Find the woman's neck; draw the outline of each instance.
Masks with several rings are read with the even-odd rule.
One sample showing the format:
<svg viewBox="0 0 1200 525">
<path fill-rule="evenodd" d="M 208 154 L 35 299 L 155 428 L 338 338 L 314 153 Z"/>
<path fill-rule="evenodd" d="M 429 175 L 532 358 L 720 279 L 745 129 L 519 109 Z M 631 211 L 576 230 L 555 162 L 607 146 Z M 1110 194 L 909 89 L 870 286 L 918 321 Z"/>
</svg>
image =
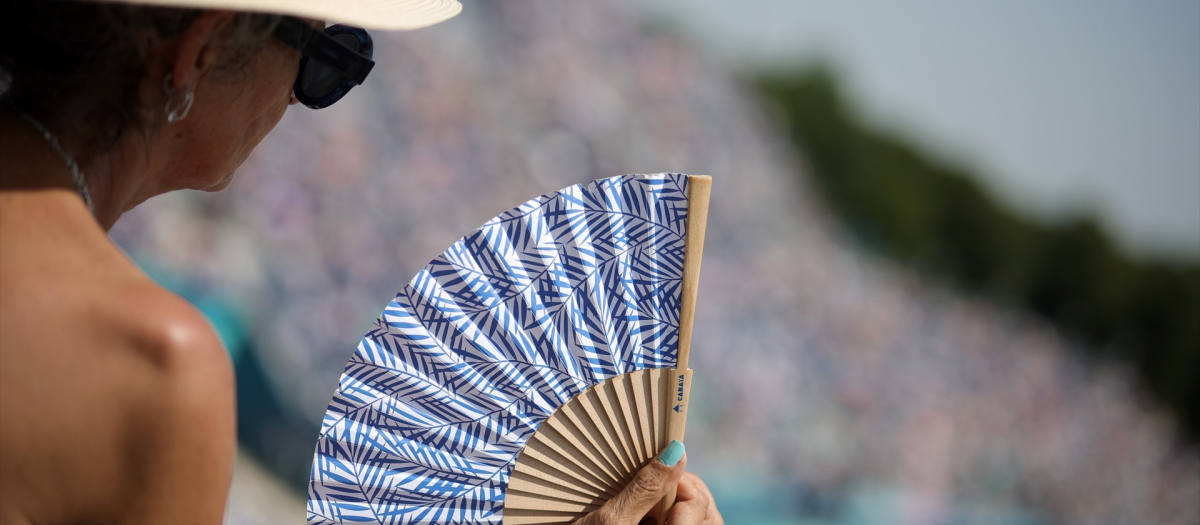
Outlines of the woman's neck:
<svg viewBox="0 0 1200 525">
<path fill-rule="evenodd" d="M 72 156 L 82 172 L 92 199 L 92 215 L 105 231 L 109 230 L 122 214 L 152 196 L 167 191 L 156 187 L 150 160 L 145 153 L 147 144 L 140 140 L 130 140 L 135 133 L 128 133 L 114 147 L 99 154 Z M 0 191 L 66 191 L 77 195 L 70 168 L 63 158 L 34 127 L 6 108 L 0 116 Z M 69 142 L 64 142 L 67 152 L 77 151 Z M 86 207 L 80 197 L 79 205 Z"/>
</svg>

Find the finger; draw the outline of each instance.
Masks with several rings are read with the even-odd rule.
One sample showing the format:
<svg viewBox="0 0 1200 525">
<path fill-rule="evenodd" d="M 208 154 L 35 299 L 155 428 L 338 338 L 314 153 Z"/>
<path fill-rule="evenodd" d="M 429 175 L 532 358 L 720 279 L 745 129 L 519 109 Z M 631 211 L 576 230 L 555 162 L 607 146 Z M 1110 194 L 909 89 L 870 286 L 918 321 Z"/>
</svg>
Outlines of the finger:
<svg viewBox="0 0 1200 525">
<path fill-rule="evenodd" d="M 672 525 L 704 525 L 709 505 L 709 501 L 696 485 L 694 475 L 682 478 L 678 484 L 677 499 L 668 515 L 667 524 Z"/>
<path fill-rule="evenodd" d="M 710 490 L 705 482 L 697 475 L 689 473 L 693 477 L 698 489 L 703 493 L 710 503 L 710 507 L 715 507 L 715 500 L 714 500 Z"/>
<path fill-rule="evenodd" d="M 707 499 L 699 487 L 699 477 L 695 474 L 691 472 L 684 472 L 681 478 L 677 493 L 677 500 L 683 501 L 695 499 Z"/>
<path fill-rule="evenodd" d="M 635 524 L 653 508 L 682 477 L 686 463 L 683 443 L 673 439 L 656 459 L 652 460 L 636 474 L 632 482 L 614 498 L 607 502 L 593 514 L 597 523 L 618 525 Z"/>
<path fill-rule="evenodd" d="M 689 472 L 685 472 L 679 481 L 677 492 L 677 501 L 695 501 L 707 508 L 711 502 L 706 493 L 704 492 L 702 482 L 696 474 Z"/>
<path fill-rule="evenodd" d="M 685 477 L 693 477 L 698 489 L 704 493 L 709 502 L 708 511 L 705 520 L 706 525 L 711 523 L 716 525 L 720 525 L 724 523 L 722 518 L 719 512 L 714 498 L 710 490 L 707 486 L 703 479 L 696 475 L 691 473 L 685 473 Z"/>
</svg>

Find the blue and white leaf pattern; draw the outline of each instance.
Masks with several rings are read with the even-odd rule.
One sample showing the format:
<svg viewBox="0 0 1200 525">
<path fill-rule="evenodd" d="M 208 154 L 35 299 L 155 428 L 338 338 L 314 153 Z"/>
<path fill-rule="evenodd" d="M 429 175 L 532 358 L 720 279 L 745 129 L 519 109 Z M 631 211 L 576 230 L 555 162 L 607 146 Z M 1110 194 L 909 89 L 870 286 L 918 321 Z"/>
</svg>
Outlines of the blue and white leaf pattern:
<svg viewBox="0 0 1200 525">
<path fill-rule="evenodd" d="M 426 523 L 500 523 L 508 477 L 525 442 L 559 406 L 604 379 L 641 369 L 675 367 L 687 205 L 687 175 L 676 174 L 613 176 L 544 195 L 498 216 L 453 245 L 421 271 L 387 307 L 362 340 L 346 368 L 323 421 L 309 487 L 308 516 L 309 524 L 380 523 L 388 525 Z"/>
</svg>

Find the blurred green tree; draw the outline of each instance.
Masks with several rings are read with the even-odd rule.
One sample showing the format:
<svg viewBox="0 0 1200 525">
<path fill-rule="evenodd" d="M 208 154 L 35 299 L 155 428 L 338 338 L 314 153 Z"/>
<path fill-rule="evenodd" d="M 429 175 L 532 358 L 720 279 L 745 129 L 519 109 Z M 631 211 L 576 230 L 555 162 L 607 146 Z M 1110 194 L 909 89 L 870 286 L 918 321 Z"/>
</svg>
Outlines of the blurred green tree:
<svg viewBox="0 0 1200 525">
<path fill-rule="evenodd" d="M 1042 223 L 1010 210 L 990 195 L 970 172 L 932 158 L 902 138 L 864 125 L 844 98 L 829 68 L 816 67 L 793 74 L 767 74 L 754 81 L 772 108 L 778 108 L 790 138 L 812 164 L 815 187 L 864 248 L 944 279 L 959 287 L 1042 316 L 1052 322 L 1088 352 L 1121 360 L 1137 371 L 1148 391 L 1178 417 L 1186 439 L 1195 442 L 1200 433 L 1200 263 L 1191 261 L 1139 260 L 1121 252 L 1093 218 L 1078 218 L 1064 224 Z"/>
</svg>

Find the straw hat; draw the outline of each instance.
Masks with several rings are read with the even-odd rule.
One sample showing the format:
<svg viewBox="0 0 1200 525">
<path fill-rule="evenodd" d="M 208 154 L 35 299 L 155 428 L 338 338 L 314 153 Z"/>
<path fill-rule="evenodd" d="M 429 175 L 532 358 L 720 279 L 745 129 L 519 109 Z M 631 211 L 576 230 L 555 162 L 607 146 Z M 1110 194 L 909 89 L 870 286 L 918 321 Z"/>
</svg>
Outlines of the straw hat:
<svg viewBox="0 0 1200 525">
<path fill-rule="evenodd" d="M 458 0 L 116 0 L 125 3 L 171 7 L 219 9 L 285 14 L 344 23 L 369 29 L 388 30 L 404 30 L 421 28 L 444 21 L 458 14 L 462 8 Z"/>
</svg>

